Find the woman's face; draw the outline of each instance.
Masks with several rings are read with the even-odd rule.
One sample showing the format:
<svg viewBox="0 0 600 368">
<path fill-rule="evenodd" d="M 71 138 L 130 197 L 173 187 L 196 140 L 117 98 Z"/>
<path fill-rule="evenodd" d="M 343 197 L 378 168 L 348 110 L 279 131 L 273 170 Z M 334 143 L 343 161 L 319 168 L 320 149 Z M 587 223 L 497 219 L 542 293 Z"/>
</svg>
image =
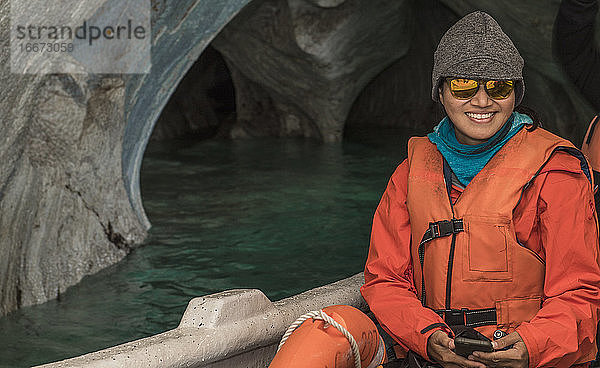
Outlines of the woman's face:
<svg viewBox="0 0 600 368">
<path fill-rule="evenodd" d="M 470 99 L 464 100 L 457 99 L 452 95 L 446 82 L 444 82 L 439 96 L 447 114 L 454 125 L 456 137 L 459 143 L 473 145 L 484 143 L 498 131 L 508 119 L 514 110 L 515 97 L 514 90 L 511 93 L 508 98 L 501 100 L 495 100 L 489 97 L 482 84 L 479 87 L 477 94 Z"/>
</svg>

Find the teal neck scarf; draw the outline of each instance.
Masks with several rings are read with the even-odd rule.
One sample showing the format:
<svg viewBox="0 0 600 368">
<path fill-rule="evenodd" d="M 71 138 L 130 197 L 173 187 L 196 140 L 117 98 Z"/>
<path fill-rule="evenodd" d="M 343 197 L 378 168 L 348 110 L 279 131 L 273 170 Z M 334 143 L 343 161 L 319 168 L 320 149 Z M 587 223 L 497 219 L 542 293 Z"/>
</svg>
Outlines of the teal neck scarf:
<svg viewBox="0 0 600 368">
<path fill-rule="evenodd" d="M 458 142 L 456 138 L 453 124 L 447 116 L 435 127 L 433 132 L 428 135 L 429 140 L 436 145 L 438 150 L 446 160 L 459 181 L 466 186 L 483 168 L 496 153 L 518 132 L 526 125 L 533 124 L 532 120 L 529 116 L 515 112 L 513 112 L 508 120 L 498 132 L 484 143 L 477 145 L 465 145 Z"/>
</svg>

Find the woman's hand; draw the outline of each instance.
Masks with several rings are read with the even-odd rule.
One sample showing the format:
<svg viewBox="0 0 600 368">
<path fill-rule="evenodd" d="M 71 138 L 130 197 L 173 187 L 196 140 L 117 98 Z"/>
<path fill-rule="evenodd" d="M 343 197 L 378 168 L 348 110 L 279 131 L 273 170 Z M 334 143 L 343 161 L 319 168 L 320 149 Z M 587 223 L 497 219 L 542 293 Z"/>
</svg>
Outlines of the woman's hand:
<svg viewBox="0 0 600 368">
<path fill-rule="evenodd" d="M 472 360 L 468 360 L 456 354 L 452 351 L 455 347 L 454 342 L 444 331 L 436 331 L 428 338 L 427 351 L 429 358 L 446 368 L 453 368 L 457 367 L 466 368 L 485 368 L 484 364 Z"/>
<path fill-rule="evenodd" d="M 503 351 L 497 351 L 491 353 L 475 352 L 469 357 L 484 364 L 488 367 L 504 367 L 527 368 L 529 364 L 528 350 L 520 335 L 516 332 L 512 332 L 506 336 L 491 343 L 496 351 L 512 345 L 514 345 L 510 349 Z"/>
</svg>

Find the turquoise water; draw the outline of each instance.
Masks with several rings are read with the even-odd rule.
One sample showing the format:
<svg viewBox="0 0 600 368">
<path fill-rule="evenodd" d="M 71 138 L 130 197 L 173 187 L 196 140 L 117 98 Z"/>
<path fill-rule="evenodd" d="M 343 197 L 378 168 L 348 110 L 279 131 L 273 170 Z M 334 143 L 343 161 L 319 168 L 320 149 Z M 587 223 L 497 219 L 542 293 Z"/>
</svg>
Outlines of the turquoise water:
<svg viewBox="0 0 600 368">
<path fill-rule="evenodd" d="M 360 138 L 333 145 L 322 145 L 312 141 L 264 139 L 238 142 L 214 140 L 197 143 L 174 142 L 149 145 L 144 159 L 141 182 L 144 205 L 153 227 L 145 244 L 119 263 L 85 279 L 62 295 L 60 299 L 37 306 L 25 308 L 0 319 L 0 367 L 22 367 L 59 360 L 158 333 L 176 327 L 189 300 L 194 297 L 234 288 L 259 288 L 273 301 L 361 272 L 366 256 L 372 215 L 389 177 L 397 165 L 405 156 L 406 137 L 394 130 L 378 134 L 384 141 L 358 133 Z"/>
</svg>

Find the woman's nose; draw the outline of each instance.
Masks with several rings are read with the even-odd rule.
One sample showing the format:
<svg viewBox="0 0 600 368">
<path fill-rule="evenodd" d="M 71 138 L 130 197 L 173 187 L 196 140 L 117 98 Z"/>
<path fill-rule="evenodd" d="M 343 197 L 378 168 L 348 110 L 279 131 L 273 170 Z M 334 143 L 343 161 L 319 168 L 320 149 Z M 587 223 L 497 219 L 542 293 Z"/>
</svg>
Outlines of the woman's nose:
<svg viewBox="0 0 600 368">
<path fill-rule="evenodd" d="M 481 84 L 475 96 L 470 101 L 472 105 L 480 107 L 486 107 L 492 104 L 492 100 L 486 92 L 483 84 Z"/>
</svg>

